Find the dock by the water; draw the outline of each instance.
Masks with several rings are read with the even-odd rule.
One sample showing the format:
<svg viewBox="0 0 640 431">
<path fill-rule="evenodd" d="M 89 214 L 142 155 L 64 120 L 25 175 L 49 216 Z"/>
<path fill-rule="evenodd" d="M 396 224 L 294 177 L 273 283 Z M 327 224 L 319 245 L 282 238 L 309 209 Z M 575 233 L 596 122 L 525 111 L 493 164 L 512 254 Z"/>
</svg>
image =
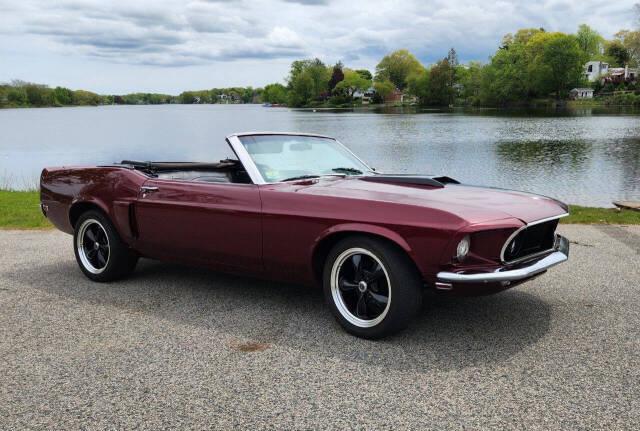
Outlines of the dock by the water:
<svg viewBox="0 0 640 431">
<path fill-rule="evenodd" d="M 618 202 L 613 202 L 614 205 L 620 208 L 625 209 L 640 211 L 640 201 L 620 201 Z"/>
</svg>

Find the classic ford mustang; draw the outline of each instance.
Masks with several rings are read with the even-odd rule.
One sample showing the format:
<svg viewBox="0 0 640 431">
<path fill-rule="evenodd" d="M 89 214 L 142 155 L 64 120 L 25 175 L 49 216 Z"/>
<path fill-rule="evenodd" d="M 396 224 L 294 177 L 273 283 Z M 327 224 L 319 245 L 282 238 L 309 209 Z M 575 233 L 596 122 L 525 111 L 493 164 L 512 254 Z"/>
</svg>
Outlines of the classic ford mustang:
<svg viewBox="0 0 640 431">
<path fill-rule="evenodd" d="M 454 294 L 477 295 L 501 291 L 533 278 L 568 258 L 568 240 L 555 233 L 559 218 L 568 215 L 568 206 L 549 197 L 513 191 L 464 185 L 446 176 L 387 175 L 376 172 L 334 138 L 316 135 L 266 132 L 232 134 L 226 140 L 235 156 L 217 163 L 124 161 L 108 166 L 60 167 L 45 168 L 41 175 L 41 207 L 45 216 L 59 229 L 72 235 L 76 258 L 82 272 L 93 281 L 113 281 L 133 271 L 139 256 L 300 283 L 321 283 L 329 307 L 345 330 L 360 337 L 379 338 L 405 328 L 421 304 L 424 287 Z"/>
</svg>

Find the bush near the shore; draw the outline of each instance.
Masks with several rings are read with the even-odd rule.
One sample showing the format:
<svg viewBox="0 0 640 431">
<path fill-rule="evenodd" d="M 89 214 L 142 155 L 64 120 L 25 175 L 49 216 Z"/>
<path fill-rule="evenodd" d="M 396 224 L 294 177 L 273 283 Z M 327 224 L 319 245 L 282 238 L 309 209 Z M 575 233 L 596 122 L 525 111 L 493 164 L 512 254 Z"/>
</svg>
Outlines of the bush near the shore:
<svg viewBox="0 0 640 431">
<path fill-rule="evenodd" d="M 0 229 L 49 229 L 54 228 L 42 214 L 39 207 L 40 200 L 38 191 L 14 191 L 0 190 Z M 600 208 L 571 205 L 570 209 L 571 215 L 561 219 L 561 223 L 609 224 L 640 224 L 640 212 L 628 210 L 620 210 L 612 208 Z"/>
<path fill-rule="evenodd" d="M 607 105 L 621 105 L 636 106 L 640 106 L 640 94 L 628 93 L 618 94 L 612 97 L 606 98 L 605 103 Z"/>
</svg>

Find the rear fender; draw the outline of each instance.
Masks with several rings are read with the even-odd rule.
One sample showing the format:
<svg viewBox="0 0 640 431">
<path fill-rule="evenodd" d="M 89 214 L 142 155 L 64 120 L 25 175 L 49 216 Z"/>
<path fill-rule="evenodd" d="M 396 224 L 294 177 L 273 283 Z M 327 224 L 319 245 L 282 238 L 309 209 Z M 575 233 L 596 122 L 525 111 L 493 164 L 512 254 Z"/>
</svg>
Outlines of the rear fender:
<svg viewBox="0 0 640 431">
<path fill-rule="evenodd" d="M 69 210 L 69 224 L 74 228 L 75 222 L 80 214 L 91 207 L 102 211 L 109 219 L 113 224 L 118 232 L 120 238 L 128 242 L 133 238 L 132 228 L 131 230 L 132 222 L 129 217 L 131 213 L 129 207 L 133 203 L 129 201 L 113 201 L 111 206 L 107 205 L 104 201 L 96 197 L 78 196 L 72 203 Z M 77 213 L 80 208 L 81 212 Z"/>
</svg>

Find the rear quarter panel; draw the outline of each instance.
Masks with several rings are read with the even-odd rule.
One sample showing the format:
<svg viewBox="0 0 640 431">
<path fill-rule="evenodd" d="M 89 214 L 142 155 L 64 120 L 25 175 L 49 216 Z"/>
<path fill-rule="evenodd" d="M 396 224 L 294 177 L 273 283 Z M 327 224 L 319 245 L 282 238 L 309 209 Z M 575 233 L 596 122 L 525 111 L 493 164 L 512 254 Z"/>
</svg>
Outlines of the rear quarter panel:
<svg viewBox="0 0 640 431">
<path fill-rule="evenodd" d="M 105 167 L 86 166 L 82 167 L 56 167 L 43 169 L 40 180 L 40 192 L 41 202 L 48 206 L 47 218 L 59 229 L 73 235 L 73 228 L 70 218 L 70 212 L 73 206 L 82 203 L 95 205 L 107 214 L 114 224 L 120 235 L 125 241 L 130 240 L 132 236 L 130 228 L 128 206 L 136 200 L 139 189 L 147 177 L 136 171 L 115 167 Z"/>
</svg>

